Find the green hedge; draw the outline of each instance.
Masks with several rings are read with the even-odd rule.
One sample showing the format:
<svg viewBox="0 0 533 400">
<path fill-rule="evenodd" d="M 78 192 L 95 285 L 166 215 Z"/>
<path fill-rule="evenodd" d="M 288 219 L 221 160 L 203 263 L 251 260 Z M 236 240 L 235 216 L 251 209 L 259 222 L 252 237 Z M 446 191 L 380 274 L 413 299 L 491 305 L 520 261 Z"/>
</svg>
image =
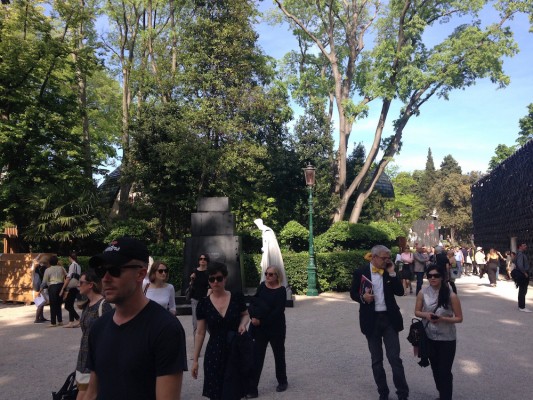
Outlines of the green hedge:
<svg viewBox="0 0 533 400">
<path fill-rule="evenodd" d="M 328 253 L 316 253 L 315 262 L 317 269 L 318 288 L 320 292 L 331 291 L 345 292 L 350 289 L 352 274 L 355 269 L 365 264 L 364 256 L 368 250 L 355 250 L 351 251 L 339 251 Z M 305 294 L 307 290 L 307 268 L 309 260 L 308 252 L 288 252 L 283 254 L 284 265 L 289 283 L 294 294 Z M 260 265 L 262 254 L 241 254 L 244 266 L 245 280 L 246 287 L 255 287 L 259 285 L 261 269 Z M 169 282 L 175 286 L 178 296 L 182 284 L 183 266 L 183 258 L 173 256 L 156 256 L 153 260 L 161 260 L 166 263 L 170 270 Z M 88 268 L 89 257 L 79 256 L 78 261 L 84 271 Z M 64 266 L 68 267 L 68 258 L 61 257 Z"/>
<path fill-rule="evenodd" d="M 363 224 L 354 224 L 346 221 L 342 221 L 334 224 L 324 233 L 315 238 L 315 248 L 317 252 L 329 252 L 341 250 L 364 249 L 369 249 L 378 244 L 382 244 L 390 247 L 393 243 L 395 238 L 390 238 L 389 235 L 376 227 Z"/>
</svg>

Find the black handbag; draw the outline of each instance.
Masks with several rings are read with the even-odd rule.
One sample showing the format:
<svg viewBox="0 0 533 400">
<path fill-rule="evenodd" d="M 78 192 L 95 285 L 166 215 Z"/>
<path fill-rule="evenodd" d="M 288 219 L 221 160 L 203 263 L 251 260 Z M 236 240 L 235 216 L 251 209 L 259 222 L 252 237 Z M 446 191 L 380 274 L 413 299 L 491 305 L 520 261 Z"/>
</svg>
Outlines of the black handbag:
<svg viewBox="0 0 533 400">
<path fill-rule="evenodd" d="M 67 378 L 65 382 L 58 392 L 52 392 L 52 396 L 53 400 L 75 400 L 78 393 L 78 389 L 76 383 L 75 376 L 75 372 L 72 372 Z"/>
<path fill-rule="evenodd" d="M 519 269 L 515 267 L 511 272 L 511 277 L 513 281 L 517 284 L 519 284 L 521 280 L 525 278 L 525 276 Z"/>
<path fill-rule="evenodd" d="M 425 367 L 429 366 L 427 336 L 425 331 L 425 327 L 421 319 L 413 318 L 412 323 L 409 329 L 409 333 L 406 339 L 411 343 L 413 347 L 417 347 L 418 351 L 417 355 L 422 360 L 418 363 L 421 367 Z"/>
<path fill-rule="evenodd" d="M 185 292 L 185 297 L 187 302 L 190 302 L 194 291 L 192 281 L 191 281 Z"/>
</svg>

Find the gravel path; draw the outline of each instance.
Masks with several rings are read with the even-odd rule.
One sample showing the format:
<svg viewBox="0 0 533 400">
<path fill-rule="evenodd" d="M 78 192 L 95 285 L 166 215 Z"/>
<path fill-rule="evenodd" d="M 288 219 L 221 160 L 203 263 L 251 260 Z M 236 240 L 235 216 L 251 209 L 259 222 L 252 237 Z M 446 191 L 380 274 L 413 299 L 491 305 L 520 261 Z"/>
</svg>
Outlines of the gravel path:
<svg viewBox="0 0 533 400">
<path fill-rule="evenodd" d="M 272 354 L 268 351 L 259 391 L 262 399 L 320 400 L 325 399 L 365 400 L 378 398 L 371 372 L 370 358 L 365 339 L 360 332 L 358 324 L 358 304 L 352 301 L 347 293 L 325 293 L 313 299 L 298 295 L 294 307 L 286 310 L 288 329 L 286 346 L 289 388 L 285 393 L 277 393 Z M 491 288 L 486 278 L 481 280 L 477 277 L 464 277 L 456 281 L 464 313 L 464 322 L 458 326 L 458 347 L 454 367 L 454 400 L 519 400 L 530 399 L 533 375 L 533 343 L 532 338 L 533 314 L 517 312 L 517 291 L 512 282 L 499 282 L 497 288 Z M 30 400 L 50 399 L 52 390 L 58 390 L 69 373 L 74 370 L 81 333 L 79 329 L 47 328 L 45 324 L 33 324 L 35 306 L 0 304 L 0 399 L 13 399 Z M 420 368 L 412 354 L 412 348 L 406 339 L 408 327 L 414 314 L 415 295 L 397 298 L 404 317 L 405 330 L 400 333 L 403 359 L 412 400 L 432 400 L 437 397 L 430 368 Z M 200 368 L 200 379 L 196 381 L 186 372 L 181 399 L 201 399 L 203 372 Z M 187 335 L 188 357 L 192 357 L 191 316 L 179 316 Z M 526 302 L 533 310 L 533 287 L 530 287 Z M 390 370 L 385 362 L 392 394 L 394 392 Z M 44 315 L 50 315 L 47 308 Z"/>
</svg>

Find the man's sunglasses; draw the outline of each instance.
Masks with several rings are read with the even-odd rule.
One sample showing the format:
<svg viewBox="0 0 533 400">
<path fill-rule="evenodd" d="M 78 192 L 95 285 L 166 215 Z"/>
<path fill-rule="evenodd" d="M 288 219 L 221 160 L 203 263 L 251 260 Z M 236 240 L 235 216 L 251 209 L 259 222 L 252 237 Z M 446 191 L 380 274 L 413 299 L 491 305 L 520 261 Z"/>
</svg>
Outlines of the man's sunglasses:
<svg viewBox="0 0 533 400">
<path fill-rule="evenodd" d="M 208 278 L 208 280 L 210 283 L 214 283 L 216 281 L 220 283 L 221 282 L 224 280 L 224 277 L 219 275 L 220 276 L 212 276 Z"/>
<path fill-rule="evenodd" d="M 102 265 L 95 268 L 94 269 L 96 275 L 101 279 L 104 277 L 106 273 L 108 273 L 113 277 L 120 277 L 123 269 L 142 268 L 142 266 L 138 265 L 134 265 L 112 266 L 106 266 Z"/>
</svg>

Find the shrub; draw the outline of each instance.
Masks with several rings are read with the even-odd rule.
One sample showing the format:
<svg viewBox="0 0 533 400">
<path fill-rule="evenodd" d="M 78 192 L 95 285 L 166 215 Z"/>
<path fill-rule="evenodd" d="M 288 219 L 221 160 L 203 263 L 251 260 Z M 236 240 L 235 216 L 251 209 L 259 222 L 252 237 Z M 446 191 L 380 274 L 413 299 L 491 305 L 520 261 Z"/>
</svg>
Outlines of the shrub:
<svg viewBox="0 0 533 400">
<path fill-rule="evenodd" d="M 375 222 L 370 222 L 369 226 L 373 227 L 387 234 L 387 236 L 390 242 L 389 244 L 395 243 L 397 238 L 403 236 L 407 236 L 403 229 L 398 223 L 393 222 L 379 221 Z"/>
<path fill-rule="evenodd" d="M 309 230 L 296 221 L 289 221 L 280 232 L 279 236 L 280 244 L 282 248 L 290 251 L 298 252 L 305 251 L 308 246 Z"/>
<path fill-rule="evenodd" d="M 344 250 L 365 249 L 369 249 L 377 244 L 381 244 L 390 246 L 391 242 L 387 234 L 374 227 L 363 224 L 353 224 L 346 221 L 342 221 L 334 224 L 324 233 L 316 238 L 315 245 L 317 252 L 323 252 Z"/>
</svg>

